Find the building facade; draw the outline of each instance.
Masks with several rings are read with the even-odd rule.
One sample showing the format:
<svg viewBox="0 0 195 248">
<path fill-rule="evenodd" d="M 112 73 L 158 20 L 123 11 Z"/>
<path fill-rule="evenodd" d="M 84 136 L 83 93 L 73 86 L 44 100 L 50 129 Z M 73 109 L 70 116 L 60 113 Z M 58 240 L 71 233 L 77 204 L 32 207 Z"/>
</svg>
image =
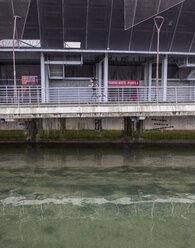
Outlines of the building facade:
<svg viewBox="0 0 195 248">
<path fill-rule="evenodd" d="M 0 5 L 1 12 L 0 21 L 0 85 L 1 89 L 0 104 L 11 107 L 16 105 L 22 107 L 28 104 L 31 115 L 25 114 L 20 116 L 21 110 L 16 113 L 10 109 L 1 113 L 2 120 L 18 120 L 6 127 L 11 130 L 20 129 L 25 130 L 28 125 L 20 125 L 21 119 L 28 123 L 36 119 L 41 119 L 41 129 L 45 129 L 64 130 L 115 130 L 129 133 L 132 128 L 139 131 L 140 121 L 143 130 L 169 130 L 194 129 L 195 75 L 195 31 L 194 27 L 195 9 L 195 2 L 191 0 L 135 0 L 33 0 L 1 0 Z M 137 108 L 139 104 L 153 106 L 166 104 L 177 107 L 167 112 L 156 110 L 145 111 Z M 160 31 L 159 66 L 157 62 L 157 31 L 154 21 L 155 16 L 160 16 L 164 18 L 164 22 Z M 62 106 L 76 104 L 77 108 L 71 116 L 68 112 L 58 116 L 58 109 L 48 110 L 49 105 Z M 177 124 L 177 115 L 190 119 L 183 127 Z M 44 124 L 44 118 L 61 118 L 56 120 L 56 124 Z M 96 77 L 97 88 L 90 87 L 91 77 Z M 115 114 L 115 108 L 105 109 L 109 106 L 121 105 L 119 110 Z M 136 110 L 126 111 L 125 107 L 136 105 Z M 190 105 L 190 109 L 178 108 L 179 104 Z M 43 106 L 48 107 L 39 115 L 35 115 Z M 16 84 L 14 84 L 14 62 L 16 66 Z M 79 112 L 79 108 L 88 107 L 88 110 Z M 31 108 L 38 105 L 35 113 Z M 156 72 L 159 68 L 158 83 Z M 101 110 L 97 110 L 98 106 L 102 106 Z M 6 129 L 3 123 L 1 129 Z"/>
</svg>

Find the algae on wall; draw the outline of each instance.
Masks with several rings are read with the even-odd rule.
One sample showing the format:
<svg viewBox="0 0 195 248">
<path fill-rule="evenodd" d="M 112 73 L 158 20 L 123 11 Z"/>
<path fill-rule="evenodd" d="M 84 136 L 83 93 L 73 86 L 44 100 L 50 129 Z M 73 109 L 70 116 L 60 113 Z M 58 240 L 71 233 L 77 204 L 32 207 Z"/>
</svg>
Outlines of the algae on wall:
<svg viewBox="0 0 195 248">
<path fill-rule="evenodd" d="M 8 140 L 7 141 L 13 140 L 20 141 L 18 140 L 22 141 L 26 141 L 28 136 L 27 132 L 23 130 L 0 130 L 0 142 L 1 140 L 4 141 Z"/>
<path fill-rule="evenodd" d="M 187 140 L 191 139 L 191 140 L 195 139 L 195 130 L 153 130 L 155 131 L 151 131 L 143 132 L 140 136 L 140 138 L 154 140 L 169 140 L 176 139 L 174 140 L 185 139 L 183 140 L 187 139 Z"/>
<path fill-rule="evenodd" d="M 70 127 L 71 119 L 67 122 L 65 118 L 57 119 L 34 119 L 22 121 L 24 122 L 19 121 L 13 125 L 8 123 L 1 124 L 0 133 L 0 141 L 5 142 L 5 141 L 36 142 L 62 141 L 70 140 L 74 141 L 79 140 L 100 140 L 98 141 L 105 140 L 109 141 L 110 140 L 130 142 L 134 142 L 141 143 L 143 139 L 145 142 L 153 140 L 162 140 L 166 143 L 166 140 L 195 140 L 195 130 L 169 130 L 165 129 L 161 130 L 144 130 L 144 122 L 134 122 L 130 121 L 130 118 L 125 118 L 123 122 L 124 126 L 123 130 L 112 130 L 111 117 L 106 124 L 106 128 L 110 127 L 110 129 L 104 129 L 104 126 L 101 125 L 102 128 L 100 130 L 96 130 L 95 121 L 97 119 L 89 119 L 89 125 L 87 126 L 92 129 L 85 129 L 88 128 L 84 125 L 87 121 L 87 119 L 83 119 L 79 121 L 76 130 L 71 130 Z M 66 128 L 68 122 L 68 130 Z M 75 123 L 73 120 L 72 125 Z M 94 130 L 92 128 L 94 124 Z"/>
<path fill-rule="evenodd" d="M 68 130 L 62 131 L 56 130 L 46 131 L 42 130 L 39 134 L 40 140 L 61 140 L 66 139 L 70 140 L 79 139 L 90 139 L 88 140 L 95 139 L 121 139 L 123 136 L 123 131 L 109 130 L 104 130 L 100 132 L 96 131 L 86 130 Z"/>
<path fill-rule="evenodd" d="M 58 119 L 53 119 L 33 119 L 24 121 L 23 130 L 1 130 L 0 136 L 0 140 L 6 141 L 6 140 L 10 141 L 21 140 L 21 141 L 34 142 L 48 141 L 50 140 L 55 141 L 72 140 L 83 139 L 88 140 L 99 139 L 97 140 L 106 139 L 106 140 L 121 139 L 123 136 L 123 130 L 95 130 L 95 120 L 93 120 L 94 125 L 94 129 L 87 130 L 84 125 L 87 120 L 83 120 L 79 121 L 79 125 L 78 125 L 76 130 L 66 130 L 66 118 Z M 90 121 L 91 129 L 92 127 L 92 122 Z"/>
</svg>

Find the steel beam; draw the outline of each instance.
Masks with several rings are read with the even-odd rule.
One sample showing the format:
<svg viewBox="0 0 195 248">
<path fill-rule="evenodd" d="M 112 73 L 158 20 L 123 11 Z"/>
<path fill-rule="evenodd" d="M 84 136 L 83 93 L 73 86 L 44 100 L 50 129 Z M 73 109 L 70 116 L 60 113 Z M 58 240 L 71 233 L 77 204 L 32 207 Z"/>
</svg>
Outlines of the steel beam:
<svg viewBox="0 0 195 248">
<path fill-rule="evenodd" d="M 107 49 L 110 49 L 110 37 L 111 31 L 112 19 L 113 5 L 113 0 L 111 0 L 111 2 L 110 14 L 109 25 L 108 35 L 107 44 Z"/>
<path fill-rule="evenodd" d="M 85 38 L 85 49 L 87 49 L 88 45 L 88 26 L 89 12 L 89 1 L 91 0 L 87 0 L 86 16 L 86 23 Z"/>
<path fill-rule="evenodd" d="M 173 44 L 175 37 L 176 31 L 178 26 L 181 14 L 184 2 L 181 3 L 183 4 L 181 4 L 177 19 L 175 27 L 172 38 L 169 49 L 170 52 L 172 49 Z"/>
<path fill-rule="evenodd" d="M 62 0 L 62 33 L 63 45 L 62 43 L 63 46 L 62 47 L 64 48 L 65 37 L 64 30 L 65 25 L 64 14 L 64 0 Z"/>
<path fill-rule="evenodd" d="M 195 32 L 194 32 L 191 43 L 190 42 L 189 52 L 191 52 L 195 38 Z"/>
<path fill-rule="evenodd" d="M 76 49 L 39 49 L 33 48 L 35 49 L 29 48 L 30 49 L 26 48 L 26 49 L 21 48 L 19 49 L 15 49 L 16 52 L 23 52 L 28 53 L 26 52 L 31 52 L 55 53 L 80 53 L 87 54 L 85 53 L 91 54 L 89 53 L 98 54 L 106 54 L 104 53 L 111 54 L 122 54 L 120 55 L 126 54 L 151 55 L 156 55 L 156 52 L 154 51 L 138 51 L 130 50 L 132 51 L 125 50 L 127 51 L 121 50 L 94 50 L 88 49 L 90 50 Z M 159 54 L 162 55 L 166 55 L 185 56 L 195 56 L 195 52 L 172 52 L 160 51 Z M 0 52 L 12 52 L 12 49 L 10 48 L 0 48 Z"/>
<path fill-rule="evenodd" d="M 20 39 L 23 39 L 23 37 L 25 29 L 28 16 L 31 3 L 32 0 L 29 0 L 28 6 L 26 14 L 24 23 L 21 36 Z"/>
<path fill-rule="evenodd" d="M 39 1 L 38 0 L 36 1 L 37 5 L 37 9 L 38 17 L 39 28 L 40 42 L 42 48 L 42 39 L 41 26 L 40 12 L 39 3 Z"/>
</svg>

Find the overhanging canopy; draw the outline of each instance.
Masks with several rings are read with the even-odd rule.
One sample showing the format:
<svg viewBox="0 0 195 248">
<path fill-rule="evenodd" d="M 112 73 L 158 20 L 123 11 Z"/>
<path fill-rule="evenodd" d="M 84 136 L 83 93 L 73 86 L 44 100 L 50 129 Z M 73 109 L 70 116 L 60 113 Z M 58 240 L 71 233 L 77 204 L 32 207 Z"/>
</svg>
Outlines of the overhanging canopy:
<svg viewBox="0 0 195 248">
<path fill-rule="evenodd" d="M 8 0 L 0 0 L 0 40 L 5 39 L 12 39 L 13 25 L 13 15 L 18 15 L 23 18 L 17 21 L 17 38 L 24 40 L 40 40 L 42 49 L 64 49 L 64 42 L 77 42 L 81 45 L 81 49 L 91 50 L 92 49 L 132 51 L 156 51 L 156 32 L 153 21 L 153 16 L 159 13 L 166 18 L 161 33 L 161 41 L 160 50 L 170 52 L 195 52 L 195 27 L 194 23 L 195 17 L 195 0 L 131 0 Z M 128 6 L 129 14 L 127 11 L 127 2 Z"/>
</svg>

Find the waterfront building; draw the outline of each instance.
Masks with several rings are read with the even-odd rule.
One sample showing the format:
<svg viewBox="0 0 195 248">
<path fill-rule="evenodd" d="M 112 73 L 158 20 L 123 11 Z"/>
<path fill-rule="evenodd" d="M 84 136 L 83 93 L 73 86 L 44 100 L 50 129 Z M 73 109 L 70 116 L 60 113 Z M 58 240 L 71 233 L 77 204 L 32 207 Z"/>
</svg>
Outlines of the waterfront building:
<svg viewBox="0 0 195 248">
<path fill-rule="evenodd" d="M 28 138 L 33 139 L 36 133 L 32 130 L 43 130 L 39 137 L 53 137 L 48 132 L 57 130 L 61 133 L 55 133 L 54 137 L 75 137 L 73 130 L 85 130 L 86 137 L 101 137 L 120 137 L 124 134 L 131 135 L 135 132 L 166 130 L 187 130 L 191 138 L 195 127 L 195 32 L 194 28 L 195 10 L 195 0 L 170 0 L 166 1 L 154 0 L 138 1 L 126 0 L 38 0 L 1 0 L 0 5 L 1 14 L 0 19 L 0 105 L 1 130 L 19 131 L 28 130 Z M 154 21 L 155 16 L 160 16 L 165 19 L 160 32 L 159 66 L 156 62 L 157 56 L 157 32 Z M 92 98 L 92 89 L 89 85 L 91 77 L 96 77 L 97 81 L 96 95 Z M 16 65 L 16 80 L 14 80 L 13 64 Z M 112 131 L 111 133 L 102 135 L 103 131 Z M 159 68 L 159 78 L 158 83 L 156 72 Z M 92 134 L 87 131 L 97 131 Z M 71 130 L 71 134 L 66 133 Z"/>
</svg>

